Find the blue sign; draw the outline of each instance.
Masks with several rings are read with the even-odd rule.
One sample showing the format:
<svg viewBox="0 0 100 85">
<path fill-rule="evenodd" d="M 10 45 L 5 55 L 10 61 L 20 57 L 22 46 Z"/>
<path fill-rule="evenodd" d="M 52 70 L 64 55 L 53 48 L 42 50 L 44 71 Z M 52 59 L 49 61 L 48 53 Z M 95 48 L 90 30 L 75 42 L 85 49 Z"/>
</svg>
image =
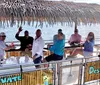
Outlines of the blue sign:
<svg viewBox="0 0 100 85">
<path fill-rule="evenodd" d="M 6 77 L 0 78 L 0 82 L 3 84 L 6 83 L 10 83 L 18 81 L 21 81 L 22 80 L 22 76 L 20 74 L 19 76 L 7 77 L 9 78 Z"/>
</svg>

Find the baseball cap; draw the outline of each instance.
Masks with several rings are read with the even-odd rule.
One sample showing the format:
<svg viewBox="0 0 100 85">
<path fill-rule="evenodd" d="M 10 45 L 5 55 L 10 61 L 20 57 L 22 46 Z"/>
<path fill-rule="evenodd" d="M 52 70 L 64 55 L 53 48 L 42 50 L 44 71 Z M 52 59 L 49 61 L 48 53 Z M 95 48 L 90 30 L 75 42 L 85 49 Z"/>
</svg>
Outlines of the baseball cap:
<svg viewBox="0 0 100 85">
<path fill-rule="evenodd" d="M 2 33 L 1 31 L 0 36 L 5 36 L 6 37 L 5 33 L 3 31 Z"/>
</svg>

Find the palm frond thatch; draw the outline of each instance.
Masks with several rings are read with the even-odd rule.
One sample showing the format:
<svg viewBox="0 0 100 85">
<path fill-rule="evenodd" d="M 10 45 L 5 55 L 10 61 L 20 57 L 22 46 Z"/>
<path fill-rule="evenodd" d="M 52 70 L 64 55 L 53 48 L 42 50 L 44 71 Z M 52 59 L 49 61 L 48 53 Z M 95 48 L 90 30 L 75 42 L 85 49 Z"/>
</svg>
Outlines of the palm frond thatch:
<svg viewBox="0 0 100 85">
<path fill-rule="evenodd" d="M 59 1 L 51 1 L 35 0 L 0 0 L 0 21 L 4 21 L 3 22 L 7 21 L 11 21 L 13 25 L 14 20 L 19 21 L 22 23 L 24 21 L 32 22 L 36 21 L 41 23 L 45 22 L 44 21 L 49 23 L 50 25 L 54 24 L 58 22 L 65 22 L 69 23 L 76 22 L 80 23 L 81 22 L 86 24 L 89 23 L 100 23 L 100 5 L 94 4 L 78 3 Z"/>
</svg>

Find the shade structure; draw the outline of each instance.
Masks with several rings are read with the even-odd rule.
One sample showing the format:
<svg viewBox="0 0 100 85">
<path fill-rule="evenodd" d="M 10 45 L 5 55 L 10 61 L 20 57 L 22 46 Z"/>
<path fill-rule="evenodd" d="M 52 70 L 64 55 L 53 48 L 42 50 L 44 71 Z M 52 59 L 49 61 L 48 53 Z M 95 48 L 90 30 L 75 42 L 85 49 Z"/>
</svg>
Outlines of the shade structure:
<svg viewBox="0 0 100 85">
<path fill-rule="evenodd" d="M 64 23 L 70 23 L 74 22 L 87 24 L 90 23 L 100 23 L 100 5 L 94 4 L 81 3 L 77 3 L 62 1 L 52 1 L 36 0 L 0 0 L 0 20 L 2 23 L 9 22 L 12 24 L 14 24 L 15 21 L 23 23 L 23 22 L 28 21 L 29 23 L 32 22 L 39 22 L 42 27 L 43 23 L 43 22 L 47 22 L 47 24 L 51 25 L 55 24 L 59 22 Z"/>
</svg>

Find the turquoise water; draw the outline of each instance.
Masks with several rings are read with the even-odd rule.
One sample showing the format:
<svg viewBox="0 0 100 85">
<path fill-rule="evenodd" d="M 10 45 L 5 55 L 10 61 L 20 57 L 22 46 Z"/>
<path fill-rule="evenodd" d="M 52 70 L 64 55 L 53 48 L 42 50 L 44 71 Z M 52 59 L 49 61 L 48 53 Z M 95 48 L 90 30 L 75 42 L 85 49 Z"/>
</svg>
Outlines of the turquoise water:
<svg viewBox="0 0 100 85">
<path fill-rule="evenodd" d="M 22 25 L 23 30 L 20 34 L 20 35 L 24 35 L 24 31 L 27 30 L 29 31 L 30 35 L 30 36 L 35 37 L 35 32 L 37 29 L 41 29 L 42 31 L 42 36 L 44 40 L 52 40 L 53 39 L 53 35 L 56 34 L 58 29 L 62 29 L 64 34 L 65 34 L 66 38 L 66 39 L 70 39 L 69 38 L 74 31 L 74 24 L 68 25 L 64 24 L 66 25 L 61 25 L 60 23 L 52 26 L 48 26 L 44 25 L 43 27 L 37 26 L 36 28 L 36 25 L 32 26 L 32 25 L 29 26 L 28 24 Z M 91 31 L 94 32 L 95 36 L 95 38 L 100 38 L 100 24 L 94 24 L 90 25 L 80 25 L 77 27 L 79 31 L 79 34 L 82 35 L 83 40 L 85 37 L 86 39 L 87 34 Z M 5 24 L 5 27 L 3 26 L 0 27 L 0 32 L 2 32 L 2 31 L 6 33 L 7 37 L 6 36 L 6 41 L 16 41 L 15 36 L 15 35 L 18 30 L 18 25 L 14 25 L 13 27 L 7 26 Z"/>
</svg>

